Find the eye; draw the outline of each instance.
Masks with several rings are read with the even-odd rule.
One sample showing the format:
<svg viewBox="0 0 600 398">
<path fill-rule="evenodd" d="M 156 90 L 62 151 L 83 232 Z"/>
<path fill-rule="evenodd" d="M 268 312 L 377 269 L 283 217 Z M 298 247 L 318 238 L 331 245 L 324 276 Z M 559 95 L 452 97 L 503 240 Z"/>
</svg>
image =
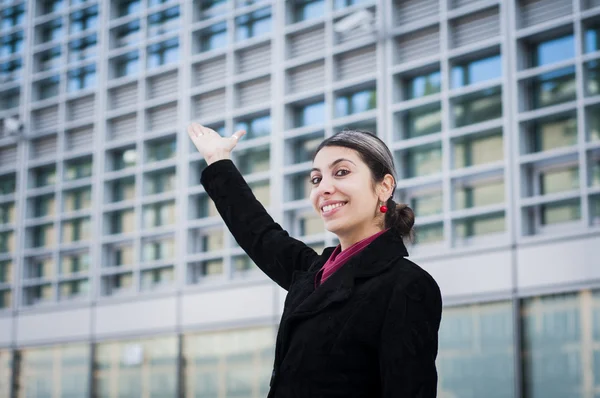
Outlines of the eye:
<svg viewBox="0 0 600 398">
<path fill-rule="evenodd" d="M 310 182 L 314 185 L 316 185 L 321 181 L 321 177 L 318 176 L 314 176 L 310 178 Z"/>
<path fill-rule="evenodd" d="M 350 171 L 346 169 L 340 169 L 336 171 L 335 176 L 340 177 L 342 177 L 350 173 Z"/>
</svg>

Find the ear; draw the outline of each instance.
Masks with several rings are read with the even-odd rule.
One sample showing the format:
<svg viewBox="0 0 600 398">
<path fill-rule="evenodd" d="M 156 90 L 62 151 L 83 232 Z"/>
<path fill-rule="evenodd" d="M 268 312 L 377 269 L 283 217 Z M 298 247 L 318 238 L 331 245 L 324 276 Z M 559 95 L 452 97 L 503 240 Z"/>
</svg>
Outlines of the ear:
<svg viewBox="0 0 600 398">
<path fill-rule="evenodd" d="M 390 174 L 386 174 L 383 179 L 379 184 L 378 191 L 378 196 L 380 201 L 385 203 L 392 195 L 395 186 L 395 182 L 394 177 Z"/>
</svg>

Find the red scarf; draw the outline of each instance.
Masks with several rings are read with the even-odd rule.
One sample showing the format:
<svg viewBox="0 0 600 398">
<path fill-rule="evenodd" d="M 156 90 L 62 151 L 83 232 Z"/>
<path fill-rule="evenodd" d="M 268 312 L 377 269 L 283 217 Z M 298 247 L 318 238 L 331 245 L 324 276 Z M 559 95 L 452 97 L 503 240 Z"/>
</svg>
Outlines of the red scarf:
<svg viewBox="0 0 600 398">
<path fill-rule="evenodd" d="M 379 232 L 352 245 L 345 250 L 341 252 L 341 245 L 338 245 L 316 276 L 315 283 L 315 288 L 324 282 L 333 274 L 343 266 L 349 259 L 363 250 L 378 237 L 387 231 L 387 229 Z"/>
</svg>

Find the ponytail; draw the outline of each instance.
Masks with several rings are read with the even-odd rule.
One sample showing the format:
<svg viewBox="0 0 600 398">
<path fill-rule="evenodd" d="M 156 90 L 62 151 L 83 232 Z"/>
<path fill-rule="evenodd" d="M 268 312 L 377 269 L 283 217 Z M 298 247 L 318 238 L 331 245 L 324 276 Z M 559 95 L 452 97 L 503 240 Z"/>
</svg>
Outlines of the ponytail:
<svg viewBox="0 0 600 398">
<path fill-rule="evenodd" d="M 412 241 L 413 237 L 413 229 L 415 218 L 413 210 L 405 204 L 397 204 L 391 197 L 386 203 L 388 210 L 385 215 L 385 228 L 390 228 L 402 237 Z"/>
</svg>

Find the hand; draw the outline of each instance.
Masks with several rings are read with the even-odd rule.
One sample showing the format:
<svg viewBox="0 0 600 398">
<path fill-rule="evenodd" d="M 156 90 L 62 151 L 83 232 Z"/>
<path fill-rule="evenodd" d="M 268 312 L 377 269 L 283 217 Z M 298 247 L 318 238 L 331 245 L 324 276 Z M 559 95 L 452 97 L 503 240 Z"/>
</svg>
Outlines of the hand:
<svg viewBox="0 0 600 398">
<path fill-rule="evenodd" d="M 209 165 L 219 160 L 230 158 L 230 153 L 237 144 L 237 143 L 247 132 L 243 130 L 236 131 L 230 138 L 221 137 L 218 133 L 211 129 L 196 123 L 192 123 L 188 126 L 187 131 L 193 143 Z"/>
</svg>

